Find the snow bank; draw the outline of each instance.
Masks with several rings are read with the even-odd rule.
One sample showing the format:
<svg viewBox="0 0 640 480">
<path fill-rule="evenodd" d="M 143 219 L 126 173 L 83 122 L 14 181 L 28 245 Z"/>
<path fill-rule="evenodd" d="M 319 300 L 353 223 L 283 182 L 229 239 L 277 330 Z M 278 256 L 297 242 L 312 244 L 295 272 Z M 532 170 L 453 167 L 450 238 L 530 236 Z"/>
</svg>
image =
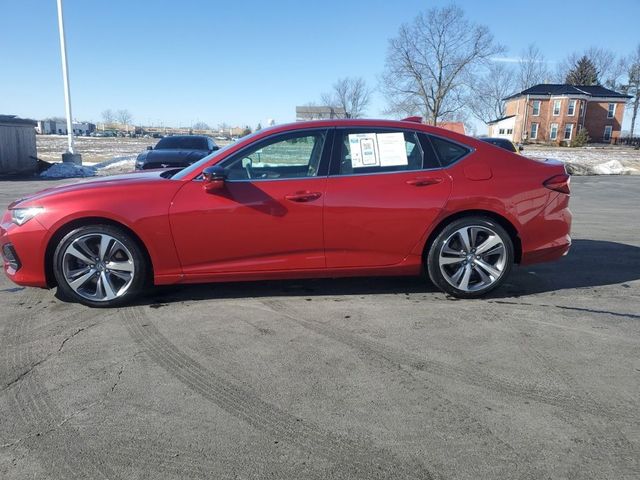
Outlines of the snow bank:
<svg viewBox="0 0 640 480">
<path fill-rule="evenodd" d="M 524 152 L 525 156 L 536 158 L 551 158 L 559 160 L 565 163 L 568 172 L 573 175 L 633 175 L 640 174 L 640 151 L 624 147 L 552 148 L 548 147 L 526 146 Z"/>
<path fill-rule="evenodd" d="M 83 166 L 68 162 L 55 163 L 49 168 L 41 173 L 40 172 L 40 177 L 45 178 L 60 178 L 83 177 L 88 177 L 97 175 L 97 169 L 92 166 Z"/>
<path fill-rule="evenodd" d="M 49 168 L 39 175 L 43 178 L 60 178 L 87 177 L 99 175 L 111 175 L 130 172 L 134 170 L 136 155 L 132 156 L 124 156 L 116 157 L 101 163 L 78 165 L 71 163 L 55 163 Z"/>
</svg>

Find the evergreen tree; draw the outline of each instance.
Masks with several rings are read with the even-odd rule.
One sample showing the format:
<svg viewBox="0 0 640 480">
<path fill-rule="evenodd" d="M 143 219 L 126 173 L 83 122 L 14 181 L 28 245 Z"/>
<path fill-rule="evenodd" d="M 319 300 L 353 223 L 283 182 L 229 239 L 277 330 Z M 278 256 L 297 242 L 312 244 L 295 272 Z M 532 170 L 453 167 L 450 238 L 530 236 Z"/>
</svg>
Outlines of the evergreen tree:
<svg viewBox="0 0 640 480">
<path fill-rule="evenodd" d="M 582 56 L 576 63 L 566 76 L 565 83 L 572 85 L 599 85 L 598 72 L 592 60 L 586 56 Z"/>
</svg>

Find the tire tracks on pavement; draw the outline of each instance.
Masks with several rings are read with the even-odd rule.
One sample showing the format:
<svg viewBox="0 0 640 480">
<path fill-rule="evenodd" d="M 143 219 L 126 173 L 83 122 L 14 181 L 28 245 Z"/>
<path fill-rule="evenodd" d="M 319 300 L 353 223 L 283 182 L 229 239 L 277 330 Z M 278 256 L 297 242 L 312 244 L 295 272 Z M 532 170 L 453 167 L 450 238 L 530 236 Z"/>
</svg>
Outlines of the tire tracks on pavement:
<svg viewBox="0 0 640 480">
<path fill-rule="evenodd" d="M 521 384 L 493 377 L 478 369 L 461 367 L 402 351 L 379 342 L 365 338 L 338 327 L 329 327 L 318 321 L 304 320 L 295 312 L 287 311 L 288 307 L 281 300 L 264 299 L 260 301 L 274 313 L 285 316 L 294 322 L 315 332 L 333 339 L 371 355 L 380 357 L 392 363 L 406 366 L 412 369 L 488 390 L 534 401 L 552 406 L 570 410 L 577 410 L 597 416 L 603 416 L 612 420 L 623 419 L 638 422 L 640 417 L 637 407 L 632 405 L 619 406 L 598 404 L 589 399 L 577 396 L 570 392 L 542 388 L 534 385 Z"/>
<path fill-rule="evenodd" d="M 121 310 L 126 325 L 135 341 L 145 348 L 150 356 L 157 364 L 183 384 L 226 412 L 276 440 L 287 444 L 301 456 L 316 455 L 333 465 L 349 478 L 371 479 L 375 478 L 434 479 L 435 475 L 418 462 L 399 458 L 390 452 L 377 447 L 369 442 L 344 437 L 325 430 L 319 426 L 288 413 L 261 399 L 249 390 L 242 388 L 205 367 L 179 349 L 161 334 L 142 307 L 129 307 Z"/>
<path fill-rule="evenodd" d="M 6 443 L 7 447 L 24 447 L 36 455 L 47 472 L 55 478 L 100 478 L 113 480 L 118 478 L 112 470 L 93 452 L 84 447 L 77 431 L 66 424 L 66 420 L 53 401 L 40 380 L 37 365 L 41 364 L 57 352 L 52 352 L 37 359 L 32 343 L 26 336 L 29 322 L 38 314 L 46 311 L 42 304 L 47 292 L 33 289 L 29 289 L 20 297 L 21 301 L 7 319 L 3 334 L 4 346 L 12 346 L 13 353 L 5 356 L 5 367 L 8 372 L 16 372 L 27 368 L 26 372 L 18 376 L 1 394 L 7 398 L 12 417 L 20 419 L 22 435 L 19 439 Z M 63 320 L 67 320 L 80 316 L 85 312 L 81 310 L 68 316 Z"/>
</svg>

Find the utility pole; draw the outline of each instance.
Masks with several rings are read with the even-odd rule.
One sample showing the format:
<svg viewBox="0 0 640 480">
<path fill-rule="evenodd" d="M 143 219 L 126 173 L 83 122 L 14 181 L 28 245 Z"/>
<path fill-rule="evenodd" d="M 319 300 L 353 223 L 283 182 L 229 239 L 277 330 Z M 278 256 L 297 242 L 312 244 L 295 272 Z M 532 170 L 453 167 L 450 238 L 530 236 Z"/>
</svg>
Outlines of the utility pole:
<svg viewBox="0 0 640 480">
<path fill-rule="evenodd" d="M 63 13 L 62 0 L 57 0 L 58 23 L 61 53 L 62 68 L 64 88 L 68 141 L 68 147 L 67 152 L 62 154 L 63 162 L 71 162 L 81 164 L 82 162 L 81 155 L 75 153 L 74 148 L 73 123 L 71 106 L 69 81 L 68 74 L 68 64 L 67 60 Z"/>
</svg>

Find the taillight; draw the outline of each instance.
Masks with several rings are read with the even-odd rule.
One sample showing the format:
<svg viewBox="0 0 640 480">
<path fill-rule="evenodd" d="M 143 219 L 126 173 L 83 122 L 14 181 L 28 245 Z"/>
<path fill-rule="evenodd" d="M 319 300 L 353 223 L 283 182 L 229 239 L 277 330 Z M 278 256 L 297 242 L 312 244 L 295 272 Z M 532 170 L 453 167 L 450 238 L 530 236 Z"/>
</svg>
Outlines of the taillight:
<svg viewBox="0 0 640 480">
<path fill-rule="evenodd" d="M 566 174 L 561 174 L 552 177 L 543 182 L 543 184 L 546 188 L 562 193 L 566 194 L 570 194 L 570 175 Z"/>
</svg>

